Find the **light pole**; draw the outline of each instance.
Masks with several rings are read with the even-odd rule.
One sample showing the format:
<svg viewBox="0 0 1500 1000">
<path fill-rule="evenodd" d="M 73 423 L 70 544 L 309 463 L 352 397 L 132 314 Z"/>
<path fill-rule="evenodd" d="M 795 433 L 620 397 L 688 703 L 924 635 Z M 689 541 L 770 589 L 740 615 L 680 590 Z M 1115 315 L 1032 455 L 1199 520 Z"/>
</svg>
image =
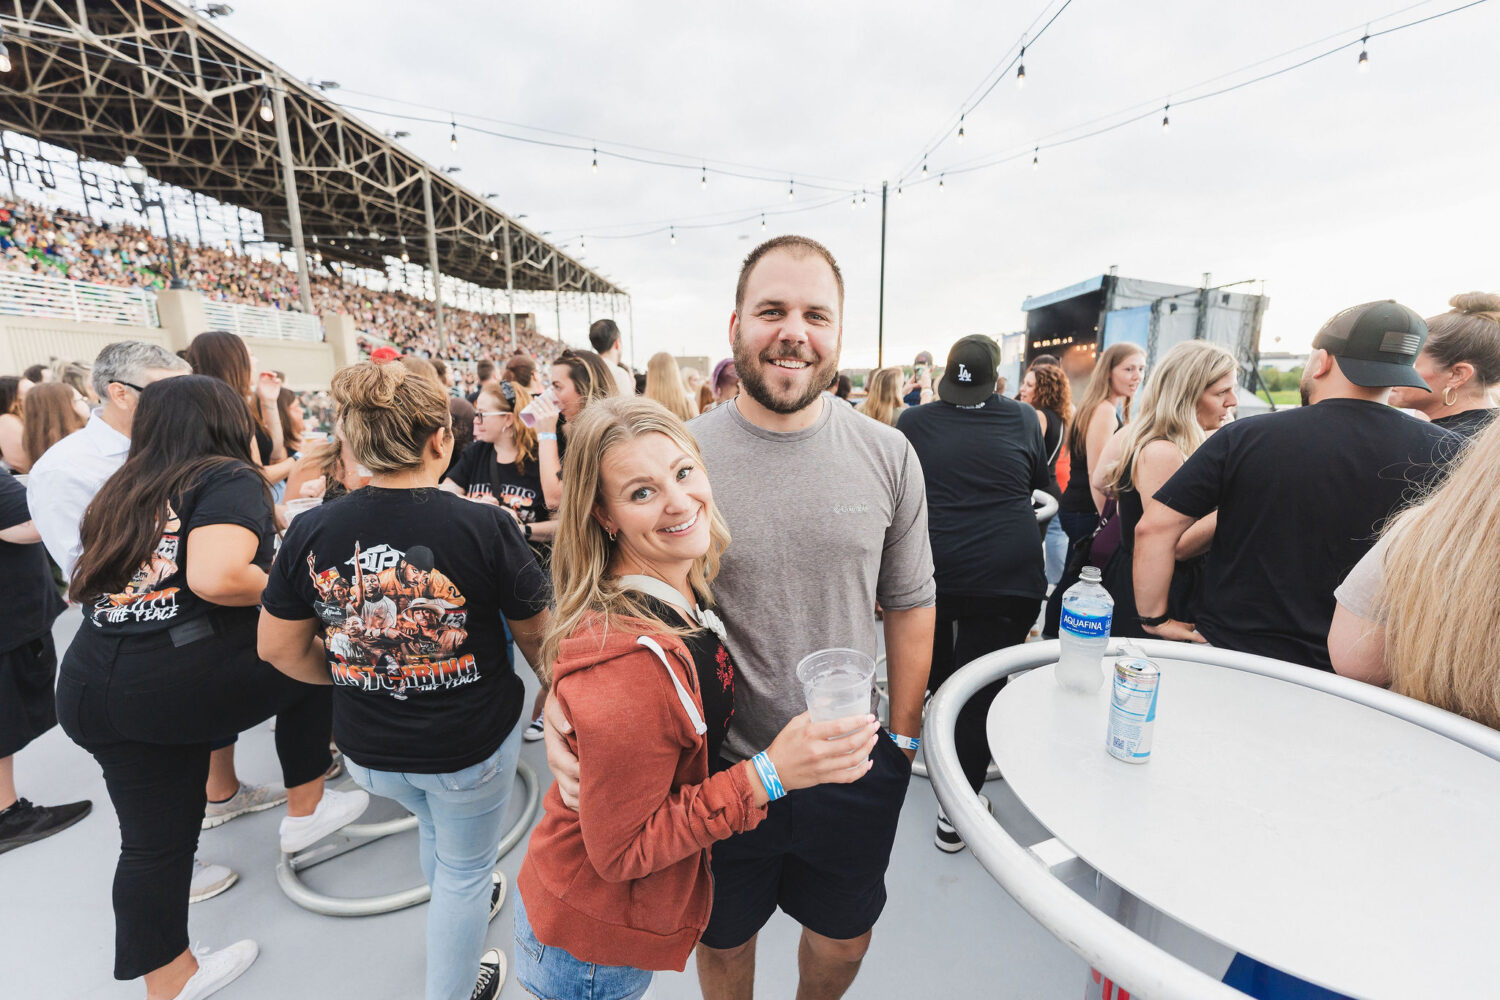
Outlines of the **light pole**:
<svg viewBox="0 0 1500 1000">
<path fill-rule="evenodd" d="M 122 165 L 126 178 L 141 200 L 143 215 L 151 206 L 161 210 L 172 276 L 168 288 L 176 290 L 189 288 L 188 284 L 181 278 L 175 256 L 175 251 L 168 218 L 164 204 L 160 198 L 147 200 L 146 193 L 147 171 L 133 155 L 126 158 Z"/>
</svg>

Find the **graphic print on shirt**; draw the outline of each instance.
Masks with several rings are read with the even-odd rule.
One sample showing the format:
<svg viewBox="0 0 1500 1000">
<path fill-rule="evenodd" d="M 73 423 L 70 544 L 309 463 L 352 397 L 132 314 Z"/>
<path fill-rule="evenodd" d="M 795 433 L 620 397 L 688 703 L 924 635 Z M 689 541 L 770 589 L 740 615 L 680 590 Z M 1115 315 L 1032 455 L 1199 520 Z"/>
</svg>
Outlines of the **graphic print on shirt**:
<svg viewBox="0 0 1500 1000">
<path fill-rule="evenodd" d="M 96 626 L 164 621 L 174 618 L 178 611 L 177 599 L 178 587 L 160 587 L 164 582 L 178 573 L 181 539 L 181 520 L 169 503 L 161 537 L 150 559 L 140 567 L 122 592 L 103 595 L 93 608 L 92 621 Z"/>
<path fill-rule="evenodd" d="M 333 683 L 388 693 L 404 701 L 410 694 L 456 687 L 479 680 L 479 670 L 473 654 L 459 654 L 467 637 L 465 597 L 435 565 L 432 550 L 418 544 L 403 552 L 385 544 L 363 550 L 356 543 L 351 559 L 319 571 L 314 554 L 307 554 L 308 570 L 318 598 L 313 607 L 324 628 L 325 642 Z"/>
<path fill-rule="evenodd" d="M 500 494 L 496 495 L 494 486 L 489 482 L 475 482 L 468 487 L 465 493 L 466 498 L 472 500 L 494 497 L 500 506 L 507 507 L 514 512 L 521 523 L 530 523 L 536 520 L 537 495 L 536 491 L 524 486 L 508 482 L 500 484 Z"/>
</svg>

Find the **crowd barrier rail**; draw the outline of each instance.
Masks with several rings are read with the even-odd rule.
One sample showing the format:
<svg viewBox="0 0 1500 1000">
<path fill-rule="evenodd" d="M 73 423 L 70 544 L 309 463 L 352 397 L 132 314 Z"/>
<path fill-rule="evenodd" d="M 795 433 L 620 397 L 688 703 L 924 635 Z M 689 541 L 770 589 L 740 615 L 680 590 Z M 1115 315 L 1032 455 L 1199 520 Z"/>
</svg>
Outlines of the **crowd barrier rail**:
<svg viewBox="0 0 1500 1000">
<path fill-rule="evenodd" d="M 28 272 L 0 271 L 0 315 L 26 316 L 158 329 L 160 325 L 154 294 L 142 288 L 128 288 L 90 283 Z"/>
<path fill-rule="evenodd" d="M 246 337 L 317 342 L 324 340 L 322 324 L 316 316 L 273 308 L 249 306 L 205 299 L 202 304 L 209 329 L 228 331 Z"/>
</svg>

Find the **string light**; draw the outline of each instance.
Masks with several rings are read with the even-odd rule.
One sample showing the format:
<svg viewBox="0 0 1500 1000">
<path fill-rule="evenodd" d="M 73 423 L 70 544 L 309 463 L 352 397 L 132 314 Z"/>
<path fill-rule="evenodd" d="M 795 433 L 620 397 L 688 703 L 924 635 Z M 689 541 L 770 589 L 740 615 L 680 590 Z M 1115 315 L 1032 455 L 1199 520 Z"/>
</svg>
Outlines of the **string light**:
<svg viewBox="0 0 1500 1000">
<path fill-rule="evenodd" d="M 928 174 L 927 159 L 926 153 L 924 154 L 922 163 L 921 168 L 921 172 L 924 177 Z"/>
<path fill-rule="evenodd" d="M 671 245 L 676 246 L 675 230 L 675 226 L 669 226 L 669 231 L 670 241 Z"/>
<path fill-rule="evenodd" d="M 858 198 L 857 193 L 851 193 L 851 210 L 857 210 L 858 206 Z"/>
<path fill-rule="evenodd" d="M 492 249 L 489 254 L 491 261 L 498 261 L 499 257 L 498 250 Z"/>
<path fill-rule="evenodd" d="M 1034 154 L 1032 166 L 1035 171 L 1039 166 L 1039 145 L 1034 148 Z"/>
<path fill-rule="evenodd" d="M 1162 128 L 1164 133 L 1169 132 L 1170 128 L 1169 115 L 1170 105 L 1169 103 L 1164 106 L 1164 115 L 1162 121 Z"/>
<path fill-rule="evenodd" d="M 598 169 L 597 148 L 593 148 L 593 158 L 591 166 L 594 174 L 598 174 Z"/>
<path fill-rule="evenodd" d="M 794 200 L 794 182 L 790 179 L 787 198 L 790 201 Z"/>
<path fill-rule="evenodd" d="M 903 189 L 902 185 L 898 181 L 898 187 L 897 194 L 899 200 L 903 195 Z"/>
<path fill-rule="evenodd" d="M 700 182 L 700 190 L 706 190 L 707 183 L 706 170 L 706 165 L 702 167 L 702 172 Z"/>
<path fill-rule="evenodd" d="M 456 119 L 450 117 L 450 149 L 456 151 L 458 147 L 458 138 L 456 132 Z"/>
<path fill-rule="evenodd" d="M 1018 89 L 1024 88 L 1026 75 L 1025 73 L 1024 58 L 1026 46 L 1023 43 L 1020 52 L 1016 77 Z"/>
<path fill-rule="evenodd" d="M 945 189 L 945 180 L 944 182 L 945 175 L 940 174 L 939 181 L 939 190 L 941 191 Z"/>
<path fill-rule="evenodd" d="M 262 92 L 259 110 L 259 116 L 265 122 L 269 123 L 274 121 L 274 112 L 270 96 L 269 87 L 263 83 L 261 88 Z"/>
<path fill-rule="evenodd" d="M 1361 38 L 1362 49 L 1358 57 L 1358 68 L 1360 72 L 1368 72 L 1369 66 L 1368 54 L 1366 48 L 1369 38 L 1368 33 Z"/>
<path fill-rule="evenodd" d="M 958 142 L 962 143 L 965 137 L 964 120 L 964 114 L 961 114 L 960 121 L 956 137 Z"/>
<path fill-rule="evenodd" d="M 767 230 L 767 225 L 765 215 L 762 211 L 761 218 L 761 231 L 764 232 Z"/>
</svg>

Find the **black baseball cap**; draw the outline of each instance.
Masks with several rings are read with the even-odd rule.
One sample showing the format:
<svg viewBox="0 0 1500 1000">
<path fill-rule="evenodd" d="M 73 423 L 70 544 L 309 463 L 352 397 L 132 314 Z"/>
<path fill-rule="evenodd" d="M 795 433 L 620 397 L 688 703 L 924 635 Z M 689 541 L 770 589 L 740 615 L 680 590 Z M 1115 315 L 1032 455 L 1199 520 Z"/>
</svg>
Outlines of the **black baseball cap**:
<svg viewBox="0 0 1500 1000">
<path fill-rule="evenodd" d="M 965 336 L 957 341 L 950 350 L 946 366 L 938 387 L 941 401 L 963 406 L 984 403 L 996 390 L 996 377 L 1000 351 L 994 340 L 981 334 Z"/>
<path fill-rule="evenodd" d="M 1336 357 L 1341 371 L 1354 384 L 1369 388 L 1400 386 L 1432 391 L 1414 370 L 1414 363 L 1428 335 L 1427 323 L 1415 311 L 1391 300 L 1366 303 L 1345 309 L 1325 323 L 1313 340 L 1312 347 L 1326 350 Z"/>
</svg>

